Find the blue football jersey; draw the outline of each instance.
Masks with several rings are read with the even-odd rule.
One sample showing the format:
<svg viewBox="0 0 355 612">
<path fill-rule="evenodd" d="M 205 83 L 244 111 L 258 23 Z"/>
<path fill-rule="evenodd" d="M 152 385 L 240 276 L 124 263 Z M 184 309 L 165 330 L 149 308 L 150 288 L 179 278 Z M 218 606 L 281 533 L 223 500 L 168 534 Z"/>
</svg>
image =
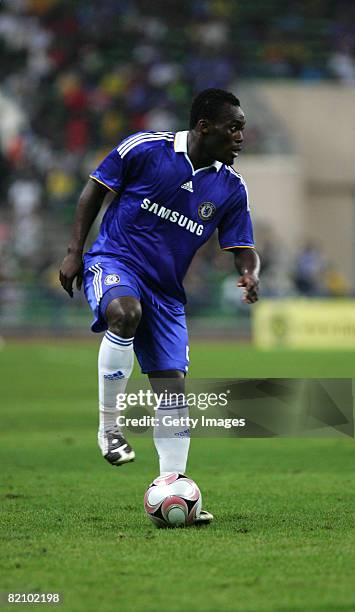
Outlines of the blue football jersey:
<svg viewBox="0 0 355 612">
<path fill-rule="evenodd" d="M 165 132 L 142 132 L 129 137 L 110 153 L 90 176 L 94 180 L 104 185 L 116 194 L 105 214 L 96 240 L 87 254 L 89 258 L 101 256 L 113 257 L 122 262 L 154 289 L 181 302 L 186 303 L 182 282 L 194 255 L 217 228 L 221 248 L 253 247 L 253 234 L 249 208 L 247 187 L 241 176 L 231 167 L 216 161 L 209 167 L 194 170 L 187 153 L 187 131 L 174 133 Z"/>
</svg>

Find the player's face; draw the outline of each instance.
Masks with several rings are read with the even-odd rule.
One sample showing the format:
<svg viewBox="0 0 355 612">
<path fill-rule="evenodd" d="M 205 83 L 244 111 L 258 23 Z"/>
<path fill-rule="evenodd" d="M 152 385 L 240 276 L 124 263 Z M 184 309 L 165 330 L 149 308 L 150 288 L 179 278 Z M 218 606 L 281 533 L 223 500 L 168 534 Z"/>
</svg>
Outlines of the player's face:
<svg viewBox="0 0 355 612">
<path fill-rule="evenodd" d="M 243 140 L 243 132 L 246 121 L 244 113 L 241 108 L 226 103 L 222 108 L 218 117 L 213 123 L 208 121 L 208 126 L 205 132 L 204 145 L 206 153 L 211 157 L 227 165 L 232 165 L 242 148 Z"/>
</svg>

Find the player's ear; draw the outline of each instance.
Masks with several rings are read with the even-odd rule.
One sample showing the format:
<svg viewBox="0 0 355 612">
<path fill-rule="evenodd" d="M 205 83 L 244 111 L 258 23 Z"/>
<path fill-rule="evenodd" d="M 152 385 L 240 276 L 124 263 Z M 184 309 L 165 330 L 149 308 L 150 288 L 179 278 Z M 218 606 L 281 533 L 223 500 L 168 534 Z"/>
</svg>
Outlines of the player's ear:
<svg viewBox="0 0 355 612">
<path fill-rule="evenodd" d="M 209 121 L 205 119 L 200 119 L 197 124 L 198 130 L 199 131 L 203 134 L 208 134 L 210 130 L 211 125 Z"/>
</svg>

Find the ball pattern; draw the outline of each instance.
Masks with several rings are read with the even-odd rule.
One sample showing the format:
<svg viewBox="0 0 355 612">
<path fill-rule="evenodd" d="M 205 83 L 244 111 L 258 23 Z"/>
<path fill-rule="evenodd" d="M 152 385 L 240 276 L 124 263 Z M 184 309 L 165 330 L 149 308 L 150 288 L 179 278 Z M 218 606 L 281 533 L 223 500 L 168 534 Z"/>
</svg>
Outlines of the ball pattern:
<svg viewBox="0 0 355 612">
<path fill-rule="evenodd" d="M 201 510 L 202 500 L 200 491 L 197 485 L 193 480 L 182 474 L 173 473 L 166 476 L 156 478 L 148 488 L 144 496 L 144 505 L 145 511 L 154 524 L 160 527 L 178 527 L 192 525 Z"/>
</svg>

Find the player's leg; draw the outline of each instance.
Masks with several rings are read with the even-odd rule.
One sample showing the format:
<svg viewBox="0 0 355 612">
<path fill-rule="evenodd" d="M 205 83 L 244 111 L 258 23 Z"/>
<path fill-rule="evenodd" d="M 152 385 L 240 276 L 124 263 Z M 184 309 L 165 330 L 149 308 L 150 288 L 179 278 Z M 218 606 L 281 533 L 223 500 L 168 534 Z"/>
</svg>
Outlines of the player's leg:
<svg viewBox="0 0 355 612">
<path fill-rule="evenodd" d="M 166 395 L 165 401 L 161 402 L 155 414 L 157 425 L 154 429 L 154 442 L 159 457 L 160 473 L 165 474 L 173 472 L 185 473 L 190 443 L 190 434 L 186 419 L 189 415 L 185 394 L 185 376 L 188 369 L 189 357 L 187 328 L 183 305 L 162 303 L 156 296 L 154 300 L 146 299 L 143 294 L 144 304 L 144 313 L 134 340 L 136 356 L 141 366 L 142 372 L 148 374 L 150 382 L 155 393 Z M 213 519 L 213 515 L 203 509 L 194 523 L 200 524 L 210 523 Z M 178 424 L 166 427 L 161 425 L 163 417 L 167 415 L 176 418 Z M 142 294 L 145 289 L 141 286 Z"/>
<path fill-rule="evenodd" d="M 160 467 L 160 474 L 165 475 L 172 472 L 185 473 L 190 441 L 190 432 L 187 422 L 189 411 L 185 399 L 185 375 L 188 369 L 188 338 L 184 306 L 176 301 L 168 302 L 168 298 L 163 302 L 161 296 L 154 294 L 153 299 L 151 290 L 145 292 L 145 288 L 141 286 L 144 313 L 134 341 L 135 351 L 143 373 L 147 373 L 154 392 L 159 395 L 167 392 L 168 398 L 160 403 L 155 414 L 157 425 L 154 429 L 154 442 L 158 454 Z M 167 414 L 171 417 L 169 421 L 178 420 L 182 424 L 170 427 L 164 426 Z"/>
<path fill-rule="evenodd" d="M 154 428 L 154 441 L 158 455 L 161 475 L 173 472 L 185 473 L 190 440 L 190 434 L 188 426 L 164 427 L 165 415 L 181 420 L 188 419 L 189 412 L 185 400 L 185 375 L 188 369 L 188 338 L 185 314 L 183 304 L 164 302 L 156 295 L 152 296 L 151 290 L 146 293 L 145 288 L 141 286 L 144 307 L 142 319 L 134 341 L 135 352 L 143 373 L 148 374 L 154 392 L 160 394 L 166 391 L 170 394 L 172 401 L 168 402 L 164 401 L 158 406 L 155 414 L 158 425 Z"/>
<path fill-rule="evenodd" d="M 99 367 L 99 386 L 100 420 L 100 426 L 105 430 L 116 424 L 116 419 L 118 415 L 116 407 L 116 400 L 118 393 L 124 393 L 127 383 L 132 371 L 134 362 L 133 345 L 133 339 L 141 314 L 140 302 L 132 296 L 125 296 L 112 299 L 103 313 L 104 318 L 107 322 L 108 329 L 103 338 L 100 346 L 98 363 Z"/>
<path fill-rule="evenodd" d="M 99 408 L 100 421 L 98 435 L 98 443 L 104 457 L 113 465 L 119 465 L 134 460 L 134 452 L 122 435 L 116 422 L 119 413 L 116 407 L 116 400 L 118 393 L 124 393 L 129 378 L 133 368 L 134 357 L 133 348 L 133 340 L 136 328 L 139 323 L 141 312 L 139 289 L 134 277 L 121 266 L 117 266 L 111 259 L 107 261 L 91 262 L 84 269 L 84 286 L 86 296 L 94 314 L 94 320 L 92 324 L 92 331 L 97 332 L 106 331 L 100 346 L 98 362 Z"/>
<path fill-rule="evenodd" d="M 185 399 L 185 373 L 180 370 L 149 371 L 149 379 L 154 392 L 167 398 L 159 406 L 156 413 L 156 425 L 154 429 L 154 442 L 159 457 L 160 475 L 163 476 L 173 472 L 185 474 L 190 442 L 190 431 L 186 419 L 190 415 Z M 214 518 L 211 513 L 203 509 L 195 520 L 195 525 L 209 524 Z M 176 424 L 165 426 L 162 421 L 165 415 L 170 415 L 171 420 L 176 419 Z"/>
<path fill-rule="evenodd" d="M 148 373 L 149 378 L 153 391 L 164 398 L 156 410 L 156 425 L 154 429 L 154 442 L 159 459 L 160 471 L 160 475 L 164 476 L 172 472 L 185 474 L 190 442 L 190 432 L 187 419 L 189 415 L 189 411 L 185 399 L 185 374 L 180 370 L 165 370 L 161 371 L 153 371 Z M 177 421 L 174 424 L 164 425 L 164 416 L 169 416 L 169 422 Z"/>
<path fill-rule="evenodd" d="M 98 436 L 98 440 L 102 453 L 109 462 L 114 465 L 120 465 L 134 459 L 134 452 L 124 437 L 116 422 L 119 415 L 116 405 L 117 395 L 125 392 L 126 386 L 132 371 L 134 362 L 133 340 L 141 315 L 141 306 L 139 300 L 132 296 L 123 296 L 114 299 L 108 303 L 106 310 L 103 314 L 107 322 L 108 329 L 102 340 L 99 352 L 98 364 L 99 386 L 99 404 L 100 420 Z"/>
</svg>

